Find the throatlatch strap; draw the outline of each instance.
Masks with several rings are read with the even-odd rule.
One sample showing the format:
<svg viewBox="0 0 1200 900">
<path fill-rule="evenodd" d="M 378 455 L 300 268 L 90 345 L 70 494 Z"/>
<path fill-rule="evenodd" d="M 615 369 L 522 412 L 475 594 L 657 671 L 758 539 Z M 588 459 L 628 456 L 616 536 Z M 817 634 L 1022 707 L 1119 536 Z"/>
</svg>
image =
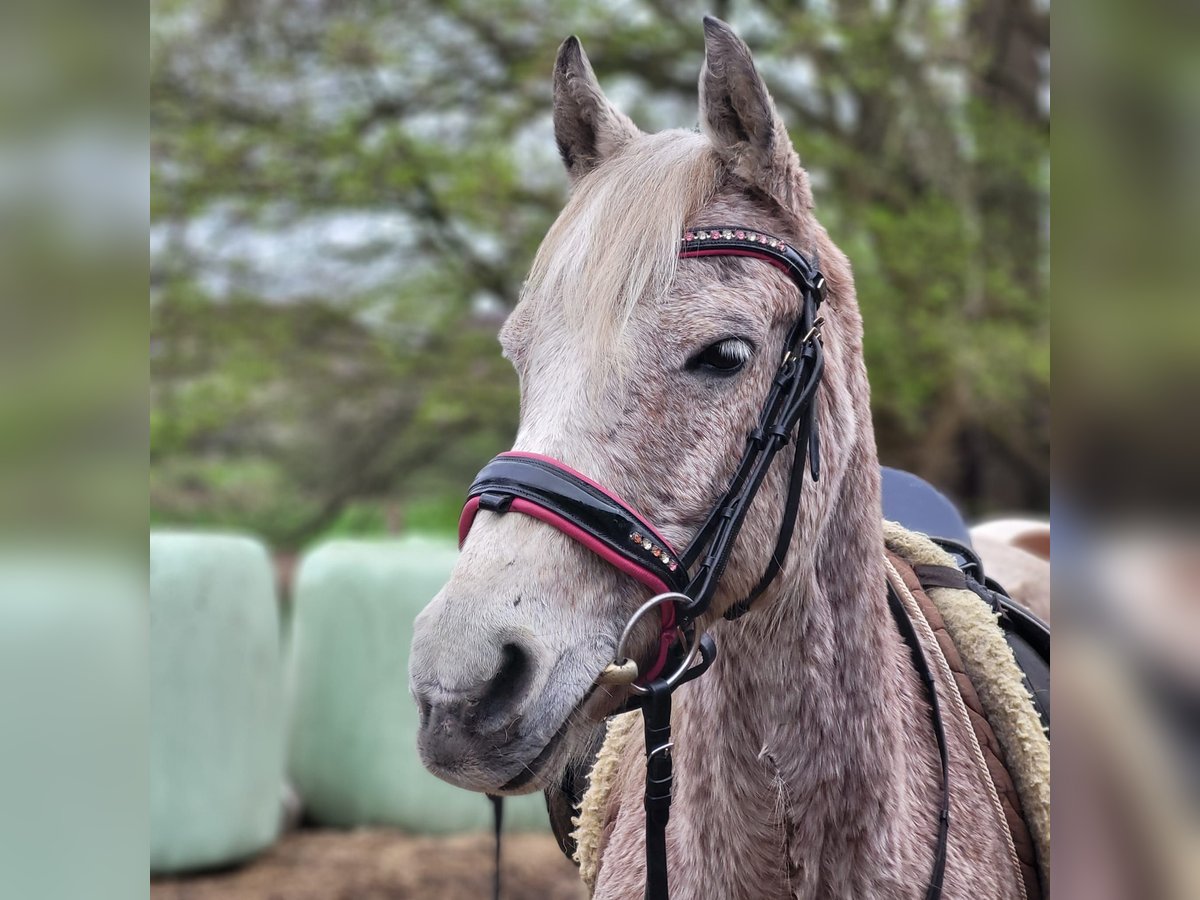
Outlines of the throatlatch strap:
<svg viewBox="0 0 1200 900">
<path fill-rule="evenodd" d="M 816 394 L 824 363 L 814 293 L 805 293 L 802 317 L 795 323 L 785 343 L 783 358 L 756 428 L 749 434 L 745 451 L 727 490 L 682 556 L 689 566 L 705 551 L 705 555 L 686 591 L 693 604 L 681 611 L 684 622 L 704 614 L 717 588 L 746 515 L 777 453 L 799 428 L 787 502 L 774 550 L 762 577 L 749 596 L 731 607 L 726 616 L 737 619 L 778 575 L 791 540 L 802 487 L 805 455 L 811 452 L 813 479 L 819 475 L 817 429 L 815 414 Z"/>
<path fill-rule="evenodd" d="M 780 572 L 789 550 L 801 499 L 806 458 L 805 447 L 809 451 L 807 457 L 810 462 L 813 480 L 819 477 L 819 451 L 816 445 L 817 435 L 814 422 L 807 418 L 802 424 L 796 443 L 790 475 L 785 508 L 776 542 L 767 566 L 759 581 L 744 599 L 732 605 L 725 613 L 725 618 L 732 621 L 744 615 Z"/>
</svg>

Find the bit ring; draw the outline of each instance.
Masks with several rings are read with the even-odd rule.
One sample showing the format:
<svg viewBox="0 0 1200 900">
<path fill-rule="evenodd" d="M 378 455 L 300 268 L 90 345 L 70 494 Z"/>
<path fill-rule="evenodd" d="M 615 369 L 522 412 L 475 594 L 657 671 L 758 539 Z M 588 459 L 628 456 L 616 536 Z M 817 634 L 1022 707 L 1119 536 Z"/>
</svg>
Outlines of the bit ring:
<svg viewBox="0 0 1200 900">
<path fill-rule="evenodd" d="M 637 663 L 625 654 L 626 645 L 638 621 L 647 613 L 665 603 L 679 601 L 690 605 L 692 599 L 680 592 L 666 592 L 653 597 L 638 608 L 623 629 L 614 654 L 615 660 L 595 679 L 599 684 L 627 684 L 636 694 L 648 694 L 648 689 L 636 683 L 638 668 Z M 673 687 L 691 666 L 697 656 L 703 632 L 697 633 L 694 625 L 688 630 L 680 629 L 686 642 L 687 651 L 680 665 L 666 680 L 668 687 Z"/>
</svg>

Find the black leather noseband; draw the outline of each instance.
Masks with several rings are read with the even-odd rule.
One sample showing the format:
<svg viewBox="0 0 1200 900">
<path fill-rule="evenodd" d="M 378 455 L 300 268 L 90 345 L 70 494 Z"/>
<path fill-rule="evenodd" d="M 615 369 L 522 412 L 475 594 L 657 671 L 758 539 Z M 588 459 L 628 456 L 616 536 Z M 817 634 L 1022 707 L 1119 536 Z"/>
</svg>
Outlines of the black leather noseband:
<svg viewBox="0 0 1200 900">
<path fill-rule="evenodd" d="M 583 534 L 578 539 L 596 553 L 637 579 L 642 569 L 659 582 L 663 591 L 683 592 L 689 583 L 686 570 L 674 556 L 676 551 L 641 516 L 615 496 L 557 461 L 533 454 L 507 453 L 496 457 L 477 475 L 468 492 L 467 514 L 460 523 L 460 538 L 465 539 L 474 516 L 474 508 L 501 513 L 509 511 L 515 500 L 524 500 L 562 520 Z"/>
</svg>

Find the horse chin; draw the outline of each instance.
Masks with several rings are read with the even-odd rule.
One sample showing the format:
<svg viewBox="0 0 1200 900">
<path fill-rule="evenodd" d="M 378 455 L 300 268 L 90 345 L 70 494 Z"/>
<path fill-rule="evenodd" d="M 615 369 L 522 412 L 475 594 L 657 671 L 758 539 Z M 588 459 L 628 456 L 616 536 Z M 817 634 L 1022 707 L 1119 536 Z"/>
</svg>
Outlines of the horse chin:
<svg viewBox="0 0 1200 900">
<path fill-rule="evenodd" d="M 621 700 L 612 696 L 608 690 L 589 689 L 548 737 L 517 731 L 505 745 L 489 748 L 456 746 L 452 754 L 444 757 L 419 738 L 418 747 L 422 763 L 435 776 L 460 788 L 486 794 L 506 796 L 533 793 L 559 783 L 572 760 L 594 746 L 596 732 L 603 727 L 604 717 L 620 705 Z"/>
<path fill-rule="evenodd" d="M 589 690 L 568 715 L 559 728 L 542 749 L 524 763 L 520 773 L 499 787 L 487 792 L 499 795 L 517 795 L 536 792 L 560 783 L 568 766 L 584 755 L 595 752 L 598 735 L 602 736 L 606 717 L 619 707 L 622 700 L 613 698 L 608 691 Z"/>
<path fill-rule="evenodd" d="M 513 795 L 533 792 L 552 782 L 564 768 L 567 755 L 564 750 L 567 734 L 556 733 L 547 743 L 543 744 L 519 737 L 505 747 L 493 750 L 487 753 L 444 760 L 422 750 L 421 759 L 426 769 L 439 778 L 457 787 L 476 792 L 497 795 Z"/>
<path fill-rule="evenodd" d="M 556 735 L 539 754 L 525 764 L 520 773 L 490 793 L 505 796 L 512 796 L 537 792 L 546 788 L 560 781 L 571 755 L 571 728 L 567 731 Z"/>
</svg>

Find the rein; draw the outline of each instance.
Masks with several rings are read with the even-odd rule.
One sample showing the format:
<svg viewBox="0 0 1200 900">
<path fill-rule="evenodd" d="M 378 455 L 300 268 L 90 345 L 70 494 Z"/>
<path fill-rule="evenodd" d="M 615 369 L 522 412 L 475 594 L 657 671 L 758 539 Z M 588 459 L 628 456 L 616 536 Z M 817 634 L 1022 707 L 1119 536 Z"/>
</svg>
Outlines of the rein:
<svg viewBox="0 0 1200 900">
<path fill-rule="evenodd" d="M 778 369 L 733 476 L 688 546 L 680 553 L 641 514 L 607 489 L 558 460 L 537 454 L 514 451 L 498 455 L 482 469 L 470 487 L 459 525 L 459 545 L 465 541 L 480 510 L 497 514 L 522 513 L 552 526 L 656 593 L 631 616 L 616 647 L 615 660 L 596 678 L 597 683 L 628 685 L 632 695 L 619 711 L 642 709 L 646 751 L 646 900 L 668 900 L 666 837 L 672 793 L 671 694 L 677 687 L 705 673 L 716 657 L 716 644 L 698 623 L 711 604 L 748 511 L 777 453 L 794 438 L 796 446 L 778 535 L 768 564 L 750 592 L 725 612 L 726 619 L 740 618 L 777 577 L 787 556 L 798 513 L 806 463 L 815 482 L 821 473 L 815 397 L 824 366 L 818 311 L 828 287 L 816 264 L 781 239 L 735 225 L 685 230 L 678 253 L 680 259 L 720 256 L 757 258 L 784 271 L 799 288 L 803 308 L 786 335 Z M 933 873 L 925 900 L 940 898 L 947 839 L 949 784 L 945 735 L 932 676 L 910 620 L 888 591 L 891 609 L 928 691 L 942 765 L 943 799 Z M 624 649 L 639 619 L 657 609 L 661 625 L 652 658 L 643 671 Z"/>
</svg>

